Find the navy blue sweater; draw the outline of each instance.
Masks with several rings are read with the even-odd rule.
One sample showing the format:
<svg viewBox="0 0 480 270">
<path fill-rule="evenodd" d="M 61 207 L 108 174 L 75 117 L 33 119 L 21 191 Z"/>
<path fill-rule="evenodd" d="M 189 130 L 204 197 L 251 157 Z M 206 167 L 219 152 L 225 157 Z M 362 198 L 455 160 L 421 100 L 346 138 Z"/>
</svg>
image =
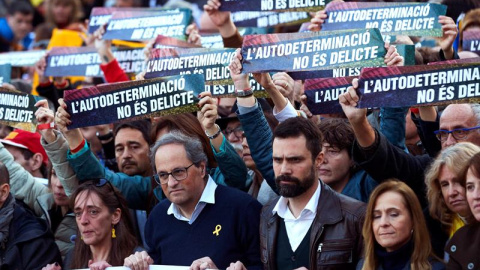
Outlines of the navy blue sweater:
<svg viewBox="0 0 480 270">
<path fill-rule="evenodd" d="M 146 242 L 150 249 L 148 253 L 153 259 L 155 264 L 189 266 L 195 260 L 206 256 L 210 257 L 217 267 L 221 269 L 229 266 L 231 262 L 241 261 L 249 269 L 259 269 L 263 267 L 260 259 L 259 238 L 259 224 L 261 207 L 260 203 L 247 194 L 235 189 L 219 185 L 215 191 L 215 204 L 207 204 L 195 221 L 191 225 L 184 221 L 177 220 L 173 215 L 166 215 L 171 202 L 165 199 L 155 206 L 148 218 L 145 229 Z M 222 226 L 217 235 L 213 232 L 217 229 Z"/>
</svg>

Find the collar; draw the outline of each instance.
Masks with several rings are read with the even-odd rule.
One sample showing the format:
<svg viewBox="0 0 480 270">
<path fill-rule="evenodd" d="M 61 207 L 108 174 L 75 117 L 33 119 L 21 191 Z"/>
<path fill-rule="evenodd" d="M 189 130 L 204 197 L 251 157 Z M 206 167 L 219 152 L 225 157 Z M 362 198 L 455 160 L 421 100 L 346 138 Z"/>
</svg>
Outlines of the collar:
<svg viewBox="0 0 480 270">
<path fill-rule="evenodd" d="M 319 181 L 317 188 L 315 192 L 308 202 L 305 207 L 301 212 L 298 218 L 297 219 L 301 218 L 303 216 L 308 213 L 316 214 L 319 200 L 321 192 L 321 182 Z M 288 198 L 281 196 L 272 211 L 273 214 L 278 214 L 281 218 L 285 219 L 286 215 L 288 217 L 293 217 L 293 216 L 288 208 Z"/>
<path fill-rule="evenodd" d="M 197 212 L 202 210 L 205 204 L 209 203 L 210 204 L 215 204 L 215 191 L 217 187 L 217 185 L 213 180 L 209 174 L 207 183 L 202 193 L 201 197 L 197 203 L 194 210 L 192 214 L 192 220 Z M 189 219 L 183 216 L 177 206 L 173 203 L 171 203 L 167 211 L 168 216 L 169 215 L 173 214 L 175 218 L 179 220 L 186 221 L 190 221 Z"/>
</svg>

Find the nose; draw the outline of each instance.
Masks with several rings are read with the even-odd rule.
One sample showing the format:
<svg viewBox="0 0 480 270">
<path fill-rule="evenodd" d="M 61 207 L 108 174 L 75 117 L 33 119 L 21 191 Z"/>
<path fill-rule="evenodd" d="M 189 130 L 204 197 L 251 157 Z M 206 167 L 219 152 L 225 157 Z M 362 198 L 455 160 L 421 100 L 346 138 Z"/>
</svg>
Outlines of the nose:
<svg viewBox="0 0 480 270">
<path fill-rule="evenodd" d="M 234 142 L 232 143 L 239 142 L 240 142 L 240 139 L 236 137 L 234 132 L 231 132 L 228 136 L 227 138 L 229 142 Z"/>
<path fill-rule="evenodd" d="M 458 195 L 459 193 L 459 192 L 456 185 L 454 184 L 450 184 L 447 193 L 448 191 L 448 196 L 450 197 L 454 197 Z"/>
<path fill-rule="evenodd" d="M 281 168 L 281 174 L 284 175 L 289 175 L 293 172 L 292 171 L 290 166 L 287 161 L 286 163 L 285 160 L 283 163 L 282 161 Z"/>
<path fill-rule="evenodd" d="M 380 219 L 380 226 L 384 227 L 390 225 L 389 220 L 387 216 L 388 215 L 382 215 Z"/>
<path fill-rule="evenodd" d="M 480 185 L 476 185 L 473 192 L 472 197 L 473 195 L 473 199 L 478 200 L 480 200 Z"/>
<path fill-rule="evenodd" d="M 447 137 L 447 139 L 444 143 L 445 147 L 444 148 L 451 146 L 457 143 L 457 140 L 453 137 L 452 133 L 449 133 Z"/>
<path fill-rule="evenodd" d="M 83 211 L 80 217 L 80 223 L 83 225 L 85 225 L 89 223 L 88 215 L 87 211 Z"/>
<path fill-rule="evenodd" d="M 249 148 L 246 137 L 244 137 L 242 141 L 242 145 L 243 149 L 248 149 Z"/>
<path fill-rule="evenodd" d="M 126 147 L 123 152 L 122 155 L 123 158 L 127 158 L 131 157 L 131 151 L 129 147 Z"/>
</svg>

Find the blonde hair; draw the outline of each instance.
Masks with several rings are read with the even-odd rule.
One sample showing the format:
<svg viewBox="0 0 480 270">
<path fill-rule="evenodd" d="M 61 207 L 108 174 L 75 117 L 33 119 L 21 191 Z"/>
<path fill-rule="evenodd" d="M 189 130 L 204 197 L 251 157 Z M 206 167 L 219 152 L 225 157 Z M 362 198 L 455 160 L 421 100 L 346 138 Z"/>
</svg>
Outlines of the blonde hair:
<svg viewBox="0 0 480 270">
<path fill-rule="evenodd" d="M 402 196 L 405 206 L 409 212 L 413 227 L 412 239 L 413 243 L 413 250 L 410 261 L 412 270 L 431 270 L 429 259 L 432 255 L 432 249 L 429 234 L 421 207 L 417 197 L 411 188 L 396 179 L 390 179 L 378 186 L 374 189 L 370 196 L 362 232 L 364 239 L 364 246 L 365 256 L 362 270 L 367 270 L 377 269 L 380 263 L 375 252 L 375 245 L 376 241 L 373 231 L 373 213 L 377 199 L 381 195 L 389 191 L 397 193 Z"/>
<path fill-rule="evenodd" d="M 455 174 L 459 182 L 464 185 L 461 180 L 461 176 L 463 176 L 467 168 L 468 162 L 472 156 L 479 152 L 480 152 L 480 147 L 469 142 L 462 142 L 454 145 L 441 151 L 437 157 L 428 169 L 425 177 L 425 181 L 427 189 L 427 196 L 429 204 L 429 210 L 431 217 L 440 221 L 447 228 L 444 228 L 448 231 L 452 225 L 453 217 L 454 213 L 448 208 L 446 202 L 444 201 L 439 181 L 440 170 L 445 166 Z"/>
<path fill-rule="evenodd" d="M 59 3 L 60 3 L 72 6 L 72 13 L 69 17 L 69 21 L 68 21 L 67 25 L 69 25 L 73 23 L 80 22 L 83 16 L 83 12 L 82 5 L 80 0 L 46 0 L 46 21 L 52 25 L 57 26 L 54 19 L 53 10 L 53 6 Z"/>
</svg>

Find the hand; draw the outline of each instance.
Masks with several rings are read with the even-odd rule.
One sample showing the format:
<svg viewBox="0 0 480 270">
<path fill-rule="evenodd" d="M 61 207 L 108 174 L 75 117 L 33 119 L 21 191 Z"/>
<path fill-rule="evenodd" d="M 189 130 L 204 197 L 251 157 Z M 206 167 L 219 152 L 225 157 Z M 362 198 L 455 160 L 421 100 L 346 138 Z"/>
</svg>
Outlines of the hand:
<svg viewBox="0 0 480 270">
<path fill-rule="evenodd" d="M 136 252 L 128 257 L 124 259 L 124 266 L 128 267 L 133 270 L 147 270 L 149 269 L 149 265 L 153 264 L 153 260 L 148 254 L 145 250 L 141 252 Z"/>
<path fill-rule="evenodd" d="M 215 125 L 215 121 L 218 117 L 217 107 L 217 103 L 216 99 L 212 98 L 210 92 L 203 92 L 199 95 L 201 99 L 198 105 L 202 109 L 198 114 L 198 119 L 202 126 L 205 131 L 209 134 L 214 134 L 218 131 Z"/>
<path fill-rule="evenodd" d="M 308 30 L 313 31 L 320 31 L 322 28 L 322 26 L 325 21 L 328 17 L 327 13 L 325 10 L 321 10 L 317 12 L 315 12 L 313 17 L 310 21 L 310 25 L 308 26 Z"/>
<path fill-rule="evenodd" d="M 212 260 L 208 257 L 203 257 L 192 262 L 192 264 L 190 267 L 191 270 L 197 270 L 214 269 L 218 269 Z"/>
<path fill-rule="evenodd" d="M 38 74 L 40 83 L 45 83 L 49 81 L 49 78 L 44 76 L 45 71 L 47 64 L 46 59 L 48 55 L 49 54 L 46 54 L 38 60 L 35 64 L 35 72 Z"/>
<path fill-rule="evenodd" d="M 145 61 L 148 61 L 150 58 L 152 54 L 152 52 L 156 39 L 155 37 L 154 39 L 150 40 L 146 45 L 143 50 Z"/>
<path fill-rule="evenodd" d="M 135 76 L 135 80 L 145 80 L 144 75 L 145 77 L 146 72 L 145 70 L 139 73 Z"/>
<path fill-rule="evenodd" d="M 229 267 L 225 270 L 247 270 L 247 269 L 243 264 L 242 262 L 238 261 L 235 263 L 231 263 Z"/>
<path fill-rule="evenodd" d="M 248 74 L 243 74 L 241 73 L 242 69 L 242 65 L 241 60 L 242 60 L 241 49 L 237 49 L 236 52 L 235 56 L 232 60 L 229 66 L 231 76 L 234 83 L 236 89 L 242 90 L 250 88 L 250 86 L 248 78 Z"/>
<path fill-rule="evenodd" d="M 280 73 L 275 73 L 272 78 L 274 83 L 276 87 L 284 97 L 288 98 L 291 102 L 293 102 L 294 92 L 294 86 L 295 82 L 287 73 L 283 72 L 278 72 Z"/>
<path fill-rule="evenodd" d="M 214 25 L 218 28 L 222 27 L 230 21 L 230 12 L 223 12 L 219 11 L 221 4 L 219 0 L 209 0 L 204 6 L 204 11 L 207 13 L 211 20 Z"/>
<path fill-rule="evenodd" d="M 46 266 L 41 269 L 43 270 L 60 270 L 62 269 L 60 265 L 56 262 L 52 264 L 47 264 Z"/>
<path fill-rule="evenodd" d="M 103 270 L 107 268 L 112 266 L 105 261 L 102 261 L 93 263 L 93 260 L 89 260 L 88 265 L 90 270 Z"/>
<path fill-rule="evenodd" d="M 84 24 L 80 23 L 78 25 L 81 31 L 79 34 L 80 38 L 84 41 L 86 47 L 93 45 L 95 41 L 95 37 L 92 34 L 88 33 L 88 31 L 87 27 L 84 27 L 89 25 L 89 21 L 90 20 L 86 19 Z"/>
<path fill-rule="evenodd" d="M 442 28 L 443 36 L 440 38 L 439 43 L 444 53 L 445 58 L 448 60 L 453 59 L 454 51 L 452 46 L 456 38 L 458 31 L 457 27 L 454 20 L 452 18 L 445 16 L 439 16 L 439 22 L 442 26 Z"/>
<path fill-rule="evenodd" d="M 36 118 L 38 123 L 41 124 L 48 124 L 54 122 L 54 113 L 48 106 L 48 101 L 45 99 L 37 102 L 34 106 L 39 108 L 38 109 L 35 113 Z M 38 131 L 43 138 L 49 143 L 50 143 L 56 140 L 56 136 L 52 129 L 43 129 Z"/>
<path fill-rule="evenodd" d="M 101 26 L 93 33 L 94 43 L 95 47 L 97 51 L 102 57 L 106 54 L 111 52 L 111 41 L 109 40 L 104 40 L 103 37 L 106 31 L 106 24 L 105 24 Z M 108 59 L 101 59 L 102 62 L 109 62 Z"/>
<path fill-rule="evenodd" d="M 188 37 L 187 40 L 188 43 L 197 45 L 201 46 L 201 37 L 199 33 L 198 29 L 195 23 L 193 23 L 189 25 L 188 26 L 186 29 L 186 33 Z"/>
<path fill-rule="evenodd" d="M 387 43 L 386 42 L 385 47 L 387 50 L 387 52 L 384 58 L 384 63 L 388 66 L 404 66 L 404 59 L 397 51 L 395 46 L 394 45 L 390 45 Z"/>
<path fill-rule="evenodd" d="M 64 102 L 63 98 L 62 98 L 58 100 L 60 106 L 58 107 L 55 118 L 55 123 L 58 129 L 63 133 L 68 132 L 68 130 L 67 126 L 71 124 L 72 123 L 70 119 L 70 114 L 66 111 L 67 107 L 66 103 Z"/>
<path fill-rule="evenodd" d="M 360 123 L 366 119 L 366 109 L 359 109 L 355 107 L 358 105 L 359 98 L 360 99 L 356 91 L 358 87 L 358 79 L 353 79 L 352 86 L 348 87 L 347 92 L 339 96 L 339 101 L 345 114 L 349 120 L 349 122 L 353 125 L 356 123 Z"/>
<path fill-rule="evenodd" d="M 294 270 L 309 270 L 305 267 L 301 267 L 296 269 Z"/>
<path fill-rule="evenodd" d="M 304 94 L 300 96 L 301 102 L 300 110 L 304 112 L 306 114 L 307 118 L 309 118 L 313 117 L 313 115 L 309 109 L 308 110 L 307 103 L 307 96 Z"/>
</svg>

